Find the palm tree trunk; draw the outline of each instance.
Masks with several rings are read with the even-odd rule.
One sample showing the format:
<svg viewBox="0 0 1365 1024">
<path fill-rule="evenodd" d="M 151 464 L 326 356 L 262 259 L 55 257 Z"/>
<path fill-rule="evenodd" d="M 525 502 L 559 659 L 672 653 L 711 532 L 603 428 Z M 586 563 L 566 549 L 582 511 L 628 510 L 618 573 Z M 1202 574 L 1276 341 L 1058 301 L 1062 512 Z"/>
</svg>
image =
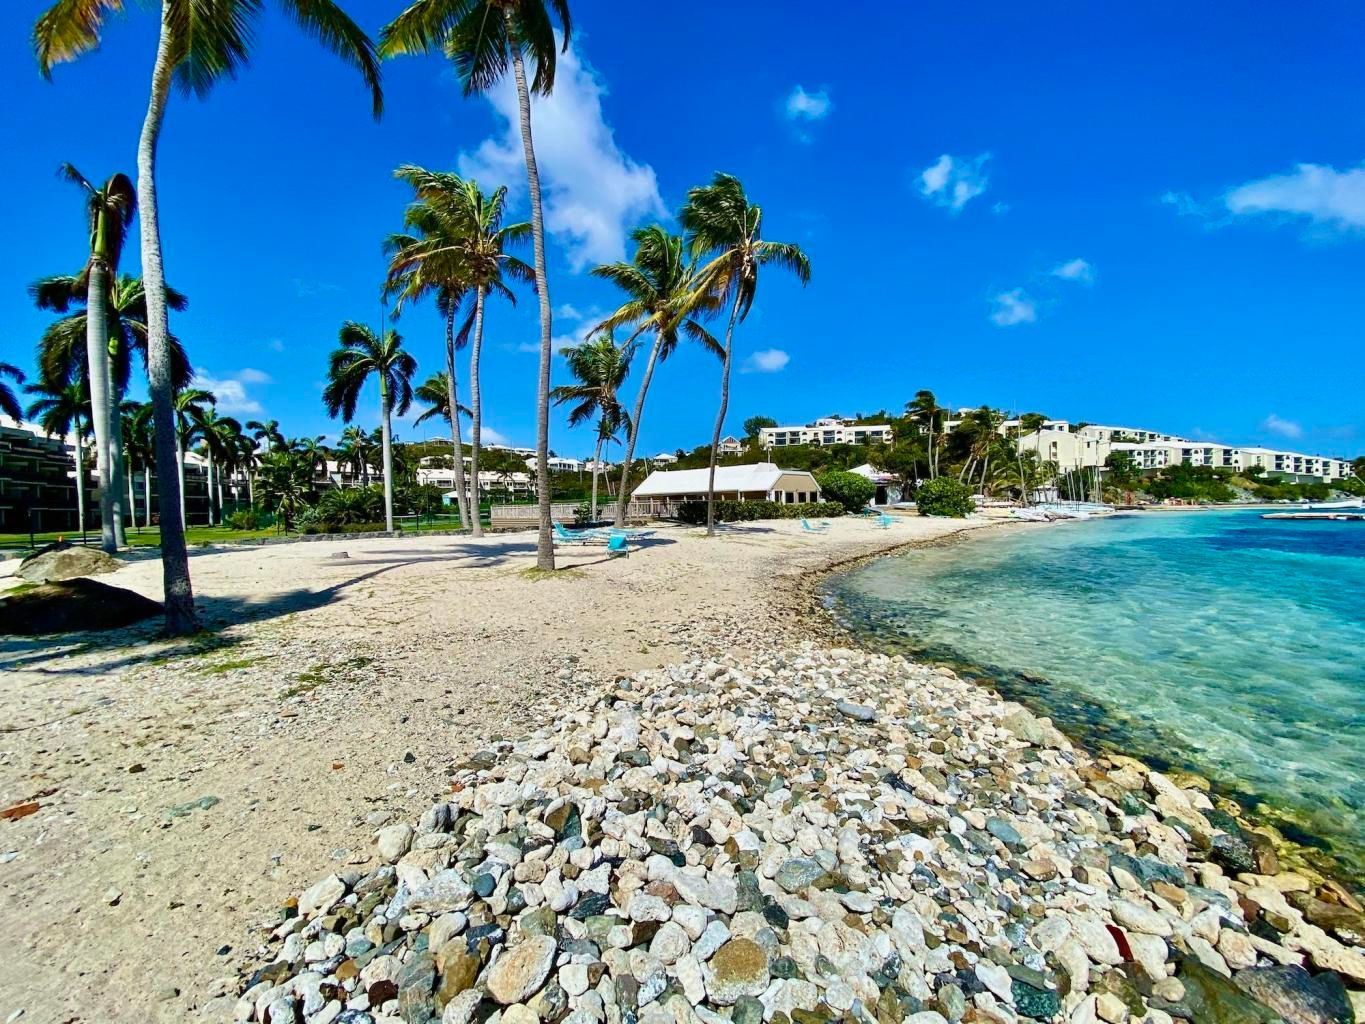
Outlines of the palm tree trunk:
<svg viewBox="0 0 1365 1024">
<path fill-rule="evenodd" d="M 144 497 L 144 509 L 143 522 L 144 528 L 150 528 L 151 524 L 151 486 L 152 468 L 150 464 L 145 461 L 145 453 L 144 456 L 143 469 L 144 479 L 143 483 Z"/>
<path fill-rule="evenodd" d="M 716 421 L 714 426 L 710 456 L 707 496 L 707 511 L 706 524 L 708 538 L 715 535 L 714 513 L 715 501 L 715 478 L 718 459 L 718 447 L 728 406 L 732 351 L 732 338 L 741 299 L 741 289 L 736 281 L 735 293 L 726 333 L 722 372 L 721 399 Z"/>
<path fill-rule="evenodd" d="M 215 525 L 215 469 L 212 449 L 206 443 L 205 450 L 207 461 L 206 483 L 208 504 L 207 524 L 211 526 Z"/>
<path fill-rule="evenodd" d="M 662 333 L 656 330 L 654 343 L 651 349 L 635 405 L 633 418 L 627 432 L 627 444 L 621 477 L 621 486 L 618 498 L 615 520 L 615 526 L 624 527 L 626 519 L 626 509 L 630 498 L 629 478 L 639 433 L 645 401 L 662 343 Z"/>
<path fill-rule="evenodd" d="M 382 455 L 386 530 L 390 534 L 394 531 L 393 515 L 393 490 L 390 413 L 390 398 L 382 373 L 380 377 L 381 399 Z"/>
<path fill-rule="evenodd" d="M 78 519 L 78 529 L 84 533 L 86 522 L 85 495 L 85 463 L 83 441 L 77 429 L 77 436 L 75 448 L 76 488 Z"/>
<path fill-rule="evenodd" d="M 128 513 L 130 521 L 135 528 L 136 524 L 136 505 L 134 485 L 135 485 L 135 468 L 130 457 L 127 461 L 127 471 L 125 475 L 125 479 L 127 488 L 128 504 Z"/>
<path fill-rule="evenodd" d="M 111 504 L 111 510 L 116 544 L 121 548 L 127 546 L 125 511 L 123 507 L 123 493 L 127 471 L 122 442 L 122 418 L 119 408 L 118 396 L 114 394 L 111 386 L 110 460 L 111 472 L 111 483 L 114 487 L 114 498 Z"/>
<path fill-rule="evenodd" d="M 185 456 L 182 436 L 177 432 L 176 436 L 177 456 L 177 478 L 179 489 L 179 520 L 182 532 L 187 528 L 187 510 L 186 487 Z"/>
<path fill-rule="evenodd" d="M 138 197 L 140 210 L 141 258 L 147 308 L 149 393 L 153 406 L 159 497 L 166 633 L 175 636 L 196 632 L 197 628 L 182 519 L 178 519 L 183 489 L 173 469 L 175 430 L 164 269 L 161 245 L 155 174 L 157 150 L 173 68 L 169 0 L 162 0 L 161 27 L 151 84 L 151 93 L 138 147 Z"/>
<path fill-rule="evenodd" d="M 483 537 L 481 519 L 481 505 L 478 499 L 478 470 L 481 441 L 481 420 L 482 412 L 481 395 L 480 364 L 486 290 L 481 284 L 476 290 L 475 323 L 470 355 L 471 423 L 471 473 L 475 482 L 475 499 L 472 511 L 472 536 Z M 542 504 L 542 514 L 547 506 Z"/>
<path fill-rule="evenodd" d="M 600 472 L 602 450 L 604 442 L 604 438 L 599 430 L 594 457 L 591 486 L 591 519 L 595 523 L 598 517 L 598 484 Z"/>
<path fill-rule="evenodd" d="M 454 320 L 455 310 L 452 305 L 446 316 L 446 361 L 448 385 L 447 398 L 451 412 L 450 420 L 453 451 L 453 471 L 457 502 L 457 509 L 462 530 L 469 527 L 469 508 L 466 490 L 466 478 L 464 472 L 462 439 L 458 411 L 458 392 L 454 351 Z"/>
<path fill-rule="evenodd" d="M 96 464 L 99 481 L 98 488 L 101 522 L 101 548 L 112 554 L 118 548 L 114 527 L 114 503 L 110 491 L 116 487 L 112 472 L 110 423 L 111 385 L 109 371 L 107 315 L 107 270 L 100 260 L 92 260 L 89 271 L 86 327 L 86 350 L 92 422 L 96 448 Z"/>
<path fill-rule="evenodd" d="M 541 189 L 531 130 L 531 109 L 524 65 L 519 47 L 513 43 L 510 47 L 518 100 L 520 125 L 526 168 L 532 221 L 534 278 L 539 302 L 540 352 L 537 398 L 537 483 L 540 518 L 537 546 L 537 567 L 543 570 L 552 570 L 556 567 L 552 533 L 550 481 L 548 466 L 549 450 L 549 399 L 552 347 L 552 315 L 547 279 Z M 512 6 L 507 4 L 503 9 L 509 39 L 517 38 L 512 23 Z"/>
</svg>

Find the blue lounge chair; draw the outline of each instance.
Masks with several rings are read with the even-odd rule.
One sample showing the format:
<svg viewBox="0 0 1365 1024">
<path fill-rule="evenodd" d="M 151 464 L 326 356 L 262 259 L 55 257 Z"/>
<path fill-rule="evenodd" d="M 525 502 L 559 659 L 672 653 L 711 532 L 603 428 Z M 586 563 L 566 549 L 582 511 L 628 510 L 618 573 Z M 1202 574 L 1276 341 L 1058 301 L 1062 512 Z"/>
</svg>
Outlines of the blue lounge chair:
<svg viewBox="0 0 1365 1024">
<path fill-rule="evenodd" d="M 823 521 L 818 525 L 813 524 L 807 519 L 803 518 L 801 521 L 803 532 L 822 534 L 827 533 L 830 527 L 829 523 Z"/>
<path fill-rule="evenodd" d="M 879 528 L 888 529 L 893 525 L 895 521 L 894 517 L 884 513 L 878 515 L 876 524 Z"/>
<path fill-rule="evenodd" d="M 596 530 L 570 531 L 560 521 L 553 521 L 553 538 L 555 543 L 562 544 L 601 544 L 608 539 L 604 534 Z"/>
<path fill-rule="evenodd" d="M 611 527 L 608 532 L 611 537 L 623 537 L 629 540 L 638 540 L 647 538 L 653 536 L 655 530 L 641 529 L 631 529 L 619 527 Z"/>
<path fill-rule="evenodd" d="M 628 557 L 633 549 L 627 544 L 627 537 L 623 534 L 618 534 L 611 537 L 607 543 L 606 550 L 609 557 Z"/>
</svg>

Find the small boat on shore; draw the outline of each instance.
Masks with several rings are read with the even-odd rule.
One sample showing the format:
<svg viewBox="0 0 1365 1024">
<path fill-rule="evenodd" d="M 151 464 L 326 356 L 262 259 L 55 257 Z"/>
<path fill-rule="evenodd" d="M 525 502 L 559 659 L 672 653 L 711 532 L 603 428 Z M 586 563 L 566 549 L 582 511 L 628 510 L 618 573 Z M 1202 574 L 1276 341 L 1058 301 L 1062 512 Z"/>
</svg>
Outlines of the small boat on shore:
<svg viewBox="0 0 1365 1024">
<path fill-rule="evenodd" d="M 1354 497 L 1335 501 L 1309 503 L 1303 507 L 1305 511 L 1317 512 L 1326 511 L 1365 511 L 1365 498 Z"/>
<path fill-rule="evenodd" d="M 1260 517 L 1266 520 L 1319 521 L 1334 521 L 1365 522 L 1365 508 L 1358 511 L 1309 511 L 1266 513 Z"/>
</svg>

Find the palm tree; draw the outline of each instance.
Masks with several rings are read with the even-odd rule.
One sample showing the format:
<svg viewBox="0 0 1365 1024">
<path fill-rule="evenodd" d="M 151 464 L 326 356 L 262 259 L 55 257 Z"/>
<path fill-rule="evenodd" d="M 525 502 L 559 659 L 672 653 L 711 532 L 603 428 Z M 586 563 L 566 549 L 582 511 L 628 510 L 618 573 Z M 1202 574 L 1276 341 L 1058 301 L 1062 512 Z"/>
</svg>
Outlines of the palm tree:
<svg viewBox="0 0 1365 1024">
<path fill-rule="evenodd" d="M 349 467 L 354 477 L 368 479 L 367 467 L 369 463 L 368 436 L 362 428 L 352 425 L 344 429 L 340 436 L 337 448 L 338 465 Z"/>
<path fill-rule="evenodd" d="M 44 381 L 26 386 L 27 393 L 39 396 L 28 406 L 27 417 L 39 425 L 48 437 L 72 438 L 75 460 L 78 527 L 84 533 L 86 521 L 85 498 L 85 469 L 84 444 L 90 428 L 91 408 L 87 381 L 83 379 L 60 382 Z M 17 401 L 13 409 L 18 412 Z"/>
<path fill-rule="evenodd" d="M 540 352 L 537 400 L 537 478 L 540 515 L 537 557 L 538 568 L 552 570 L 555 564 L 552 530 L 548 463 L 549 439 L 549 399 L 552 347 L 552 313 L 547 279 L 541 189 L 532 136 L 530 94 L 548 95 L 554 87 L 556 62 L 556 40 L 551 10 L 560 22 L 564 50 L 569 46 L 572 30 L 568 0 L 416 0 L 381 32 L 380 52 L 385 56 L 425 53 L 438 48 L 453 59 L 467 96 L 487 90 L 512 67 L 518 99 L 519 119 L 531 209 L 534 279 L 539 302 Z M 529 55 L 534 65 L 534 76 L 528 88 L 524 57 Z"/>
<path fill-rule="evenodd" d="M 122 536 L 121 455 L 117 402 L 112 394 L 109 361 L 108 307 L 111 284 L 117 273 L 126 236 L 137 206 L 132 181 L 124 174 L 115 174 L 97 188 L 70 163 L 61 165 L 59 174 L 85 191 L 90 252 L 76 287 L 86 295 L 86 356 L 96 450 L 101 518 L 101 547 L 111 554 L 127 540 Z"/>
<path fill-rule="evenodd" d="M 328 451 L 323 443 L 325 434 L 298 438 L 289 443 L 288 449 L 298 455 L 308 467 L 310 484 L 319 469 L 326 470 Z"/>
<path fill-rule="evenodd" d="M 670 234 L 657 224 L 632 232 L 637 247 L 632 262 L 607 264 L 594 268 L 592 274 L 616 284 L 628 297 L 626 302 L 594 329 L 603 332 L 629 324 L 636 327 L 626 344 L 630 347 L 645 330 L 653 331 L 654 337 L 627 432 L 627 441 L 615 522 L 623 527 L 630 494 L 629 477 L 640 430 L 645 401 L 657 363 L 668 358 L 676 348 L 681 331 L 719 357 L 724 353 L 720 343 L 703 327 L 695 314 L 710 314 L 716 307 L 717 299 L 700 285 L 694 266 L 686 260 L 682 238 Z"/>
<path fill-rule="evenodd" d="M 212 526 L 221 523 L 223 500 L 220 471 L 225 461 L 232 461 L 237 438 L 241 436 L 241 424 L 232 417 L 220 416 L 214 407 L 199 407 L 196 412 L 187 413 L 192 419 L 202 444 L 207 463 L 207 475 L 209 506 L 208 524 Z"/>
<path fill-rule="evenodd" d="M 620 401 L 618 393 L 628 375 L 635 348 L 633 344 L 618 347 L 611 333 L 604 333 L 577 346 L 562 348 L 560 354 L 566 359 L 570 372 L 578 383 L 554 388 L 550 396 L 558 404 L 575 403 L 570 411 L 568 421 L 571 428 L 596 417 L 597 423 L 597 437 L 593 460 L 591 503 L 593 519 L 598 516 L 598 481 L 604 444 L 623 427 L 629 432 L 631 420 Z"/>
<path fill-rule="evenodd" d="M 926 431 L 928 438 L 928 468 L 930 480 L 938 476 L 938 452 L 936 444 L 936 433 L 945 409 L 938 405 L 936 397 L 931 390 L 922 389 L 917 391 L 913 400 L 906 405 L 906 414 Z"/>
<path fill-rule="evenodd" d="M 503 224 L 507 189 L 503 186 L 486 196 L 474 180 L 405 164 L 394 173 L 413 187 L 419 199 L 408 210 L 407 225 L 420 231 L 422 237 L 394 236 L 389 243 L 394 256 L 390 273 L 440 282 L 441 294 L 447 303 L 454 292 L 473 289 L 474 307 L 454 344 L 450 338 L 455 309 L 447 317 L 447 372 L 454 397 L 453 350 L 472 336 L 470 363 L 471 411 L 471 473 L 477 480 L 481 435 L 480 365 L 486 298 L 491 292 L 515 303 L 515 297 L 504 281 L 504 276 L 528 283 L 535 283 L 534 270 L 506 252 L 507 247 L 523 241 L 531 235 L 530 223 Z M 477 500 L 472 520 L 473 536 L 483 535 Z M 452 424 L 458 448 L 458 424 Z M 457 487 L 463 495 L 463 482 L 457 479 Z"/>
<path fill-rule="evenodd" d="M 258 442 L 265 441 L 268 451 L 276 451 L 286 449 L 289 445 L 280 430 L 278 420 L 271 419 L 267 421 L 248 420 L 244 426 L 252 438 Z"/>
<path fill-rule="evenodd" d="M 19 368 L 7 363 L 0 363 L 0 411 L 17 422 L 22 418 L 22 409 L 13 388 L 4 380 L 8 377 L 16 383 L 22 385 L 24 381 L 24 374 Z"/>
<path fill-rule="evenodd" d="M 152 422 L 153 411 L 151 403 L 136 403 L 136 407 L 126 423 L 125 430 L 131 477 L 134 463 L 141 468 L 143 475 L 143 528 L 151 528 L 151 482 L 155 451 Z"/>
<path fill-rule="evenodd" d="M 161 0 L 159 33 L 148 105 L 139 140 L 137 193 L 141 200 L 140 228 L 143 272 L 148 285 L 149 389 L 154 409 L 167 634 L 185 635 L 198 629 L 182 524 L 176 529 L 177 506 L 183 509 L 183 496 L 175 492 L 181 476 L 174 471 L 175 391 L 169 347 L 169 324 L 156 183 L 157 150 L 173 77 L 187 90 L 204 97 L 221 77 L 233 75 L 248 57 L 252 16 L 261 13 L 260 0 L 226 0 L 214 4 L 198 0 Z M 32 37 L 41 72 L 49 78 L 55 64 L 73 60 L 99 46 L 105 17 L 123 6 L 118 0 L 59 0 L 36 21 Z M 332 0 L 279 0 L 286 13 L 327 48 L 359 70 L 371 92 L 376 119 L 382 110 L 378 57 L 370 40 Z"/>
<path fill-rule="evenodd" d="M 173 406 L 176 461 L 175 466 L 179 505 L 170 511 L 178 518 L 182 533 L 187 524 L 186 515 L 185 472 L 185 450 L 199 434 L 199 429 L 207 406 L 216 405 L 216 397 L 206 390 L 198 388 L 187 388 L 176 393 Z M 160 524 L 163 538 L 167 527 L 165 503 L 161 496 L 165 489 L 166 483 L 161 473 L 161 461 L 157 458 L 159 507 L 161 514 Z M 210 487 L 210 510 L 212 496 Z"/>
<path fill-rule="evenodd" d="M 354 417 L 356 405 L 365 383 L 372 374 L 378 378 L 380 395 L 386 530 L 393 532 L 393 473 L 391 415 L 395 410 L 401 417 L 409 409 L 413 396 L 411 378 L 417 367 L 415 359 L 401 347 L 401 337 L 390 329 L 380 337 L 368 326 L 352 321 L 346 321 L 339 332 L 340 347 L 332 352 L 329 361 L 328 382 L 323 393 L 324 404 L 333 418 L 339 415 L 349 424 Z"/>
<path fill-rule="evenodd" d="M 711 445 L 707 497 L 707 534 L 714 536 L 714 486 L 720 440 L 728 405 L 735 324 L 747 317 L 755 298 L 760 267 L 771 265 L 792 271 L 804 286 L 811 276 L 808 258 L 797 244 L 766 241 L 762 237 L 762 208 L 750 203 L 739 180 L 732 175 L 717 173 L 709 185 L 691 188 L 680 216 L 680 223 L 688 234 L 692 256 L 711 258 L 698 274 L 699 286 L 713 293 L 718 301 L 730 297 L 731 304 L 723 351 L 721 397 Z"/>
</svg>

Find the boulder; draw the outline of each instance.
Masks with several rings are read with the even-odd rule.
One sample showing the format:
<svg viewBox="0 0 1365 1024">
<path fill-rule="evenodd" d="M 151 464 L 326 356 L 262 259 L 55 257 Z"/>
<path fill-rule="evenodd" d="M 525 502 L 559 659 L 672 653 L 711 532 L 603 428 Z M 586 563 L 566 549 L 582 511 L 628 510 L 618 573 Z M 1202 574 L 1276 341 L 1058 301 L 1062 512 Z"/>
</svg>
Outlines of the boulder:
<svg viewBox="0 0 1365 1024">
<path fill-rule="evenodd" d="M 162 605 L 132 591 L 84 578 L 47 583 L 0 600 L 0 634 L 29 636 L 80 631 L 118 629 L 163 613 Z"/>
<path fill-rule="evenodd" d="M 30 582 L 39 583 L 61 581 L 113 572 L 123 567 L 123 562 L 99 549 L 73 545 L 65 542 L 60 542 L 42 548 L 22 561 L 15 574 Z"/>
</svg>

